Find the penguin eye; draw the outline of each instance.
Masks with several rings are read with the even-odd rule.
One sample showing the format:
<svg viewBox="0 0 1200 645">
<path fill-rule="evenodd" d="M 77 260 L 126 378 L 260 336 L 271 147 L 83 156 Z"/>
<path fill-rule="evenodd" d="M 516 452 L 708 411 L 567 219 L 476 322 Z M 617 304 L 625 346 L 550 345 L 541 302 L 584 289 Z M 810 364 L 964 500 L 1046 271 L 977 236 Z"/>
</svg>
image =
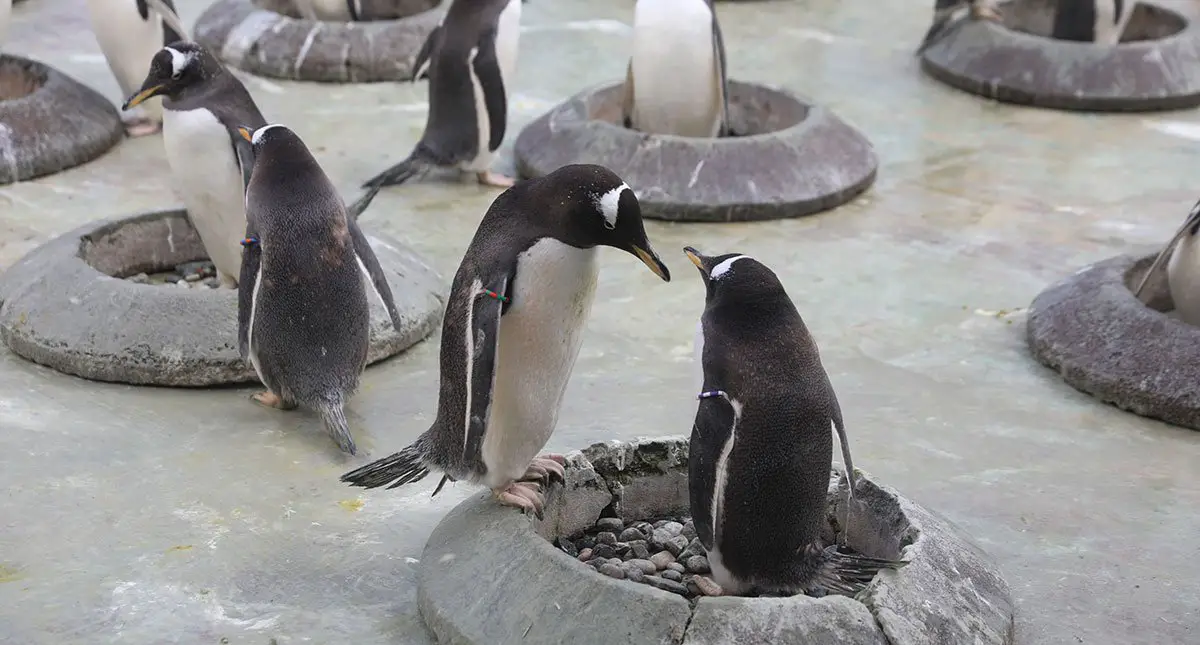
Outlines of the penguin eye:
<svg viewBox="0 0 1200 645">
<path fill-rule="evenodd" d="M 178 80 L 182 75 L 182 70 L 178 71 L 176 71 L 172 73 L 171 78 L 174 80 Z"/>
<path fill-rule="evenodd" d="M 615 222 L 611 222 L 606 219 L 603 222 L 604 227 L 608 230 L 613 230 L 617 227 L 616 226 Z"/>
</svg>

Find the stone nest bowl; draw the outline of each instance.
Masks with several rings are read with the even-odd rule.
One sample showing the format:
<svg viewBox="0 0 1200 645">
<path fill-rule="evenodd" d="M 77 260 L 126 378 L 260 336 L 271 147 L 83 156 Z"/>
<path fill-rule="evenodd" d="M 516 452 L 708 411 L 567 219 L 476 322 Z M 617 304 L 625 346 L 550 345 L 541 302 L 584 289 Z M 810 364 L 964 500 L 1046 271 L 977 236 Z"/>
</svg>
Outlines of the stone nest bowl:
<svg viewBox="0 0 1200 645">
<path fill-rule="evenodd" d="M 1013 604 L 1008 587 L 991 560 L 952 524 L 862 475 L 856 493 L 862 503 L 847 504 L 845 479 L 833 472 L 829 497 L 830 522 L 849 529 L 847 544 L 865 555 L 909 560 L 901 570 L 881 572 L 855 599 L 843 596 L 774 598 L 700 597 L 693 606 L 683 597 L 641 584 L 608 578 L 554 546 L 551 540 L 583 531 L 604 514 L 625 520 L 688 515 L 687 437 L 599 443 L 567 456 L 567 485 L 550 487 L 543 521 L 492 501 L 489 491 L 472 497 L 453 509 L 432 532 L 418 567 L 419 612 L 439 643 L 478 645 L 519 642 L 528 645 L 649 645 L 653 644 L 724 645 L 735 643 L 849 645 L 902 643 L 1007 644 L 1012 642 Z"/>
<path fill-rule="evenodd" d="M 97 158 L 117 144 L 125 135 L 118 111 L 102 95 L 44 64 L 8 54 L 0 54 L 0 185 L 36 178 L 77 166 Z"/>
<path fill-rule="evenodd" d="M 1005 2 L 998 6 L 1004 16 L 1003 25 L 992 21 L 962 20 L 922 54 L 922 67 L 931 77 L 958 89 L 1002 102 L 1066 110 L 1093 111 L 1148 111 L 1188 108 L 1200 105 L 1200 32 L 1193 21 L 1165 7 L 1141 2 L 1136 5 L 1119 45 L 1109 46 L 1050 38 L 1053 15 L 1052 3 L 1042 0 L 1031 2 Z"/>
<path fill-rule="evenodd" d="M 212 51 L 227 64 L 258 75 L 287 80 L 345 83 L 411 80 L 413 72 L 412 62 L 428 35 L 438 25 L 443 13 L 438 7 L 440 0 L 398 0 L 386 3 L 398 16 L 394 19 L 382 19 L 353 22 L 330 22 L 301 19 L 288 0 L 216 0 L 198 19 L 194 29 L 194 40 Z"/>
<path fill-rule="evenodd" d="M 1068 384 L 1081 391 L 1130 412 L 1200 431 L 1200 390 L 1197 386 L 1200 362 L 1200 329 L 1169 314 L 1174 308 L 1163 270 L 1151 277 L 1139 300 L 1133 293 L 1155 256 L 1135 257 L 1123 255 L 1088 266 L 1037 295 L 1028 312 L 1027 341 L 1034 358 L 1059 373 Z"/>
<path fill-rule="evenodd" d="M 539 177 L 569 163 L 595 163 L 611 168 L 636 191 L 644 217 L 665 220 L 708 222 L 751 221 L 803 216 L 840 206 L 868 188 L 875 179 L 878 161 L 871 144 L 862 134 L 826 109 L 813 104 L 785 90 L 729 80 L 730 122 L 736 137 L 698 138 L 645 134 L 622 126 L 621 106 L 623 82 L 598 86 L 581 92 L 529 124 L 518 136 L 514 148 L 518 172 L 525 177 Z"/>
<path fill-rule="evenodd" d="M 207 259 L 201 242 L 183 210 L 168 210 L 90 223 L 39 246 L 0 276 L 0 338 L 17 355 L 66 373 L 94 380 L 146 385 L 205 386 L 257 381 L 257 375 L 238 352 L 237 291 L 233 289 L 180 289 L 170 285 L 138 284 L 121 278 L 144 272 L 160 271 L 185 262 Z M 370 364 L 396 354 L 431 334 L 442 312 L 441 278 L 407 247 L 384 236 L 364 231 L 384 270 L 401 316 L 401 331 L 395 331 L 381 301 L 371 293 Z"/>
</svg>

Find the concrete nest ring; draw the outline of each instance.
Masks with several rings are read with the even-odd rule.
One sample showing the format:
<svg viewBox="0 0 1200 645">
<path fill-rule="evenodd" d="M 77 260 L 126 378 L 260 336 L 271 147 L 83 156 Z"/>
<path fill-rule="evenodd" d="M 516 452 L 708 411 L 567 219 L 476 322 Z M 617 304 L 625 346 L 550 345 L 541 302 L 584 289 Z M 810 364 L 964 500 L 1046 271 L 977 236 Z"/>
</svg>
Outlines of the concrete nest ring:
<svg viewBox="0 0 1200 645">
<path fill-rule="evenodd" d="M 1200 431 L 1200 391 L 1197 387 L 1197 367 L 1200 363 L 1200 329 L 1166 314 L 1174 308 L 1163 271 L 1150 278 L 1140 300 L 1132 293 L 1156 256 L 1135 257 L 1123 255 L 1088 266 L 1042 292 L 1034 300 L 1028 313 L 1027 342 L 1035 359 L 1058 372 L 1070 386 L 1129 412 Z"/>
<path fill-rule="evenodd" d="M 413 73 L 412 62 L 429 34 L 440 22 L 443 12 L 438 8 L 439 0 L 401 0 L 389 4 L 401 17 L 396 19 L 331 22 L 300 19 L 286 0 L 217 0 L 199 17 L 193 31 L 195 40 L 212 51 L 227 64 L 261 76 L 290 80 L 347 83 L 411 80 Z"/>
<path fill-rule="evenodd" d="M 0 185 L 22 181 L 58 172 L 91 161 L 109 150 L 124 137 L 124 129 L 117 111 L 102 95 L 43 63 L 0 52 Z"/>
<path fill-rule="evenodd" d="M 999 4 L 1004 24 L 983 20 L 962 20 L 922 53 L 922 69 L 932 77 L 955 88 L 1002 102 L 1066 110 L 1095 111 L 1148 111 L 1188 108 L 1200 105 L 1200 31 L 1192 20 L 1164 7 L 1142 1 L 1135 5 L 1120 44 L 1112 46 L 1050 38 L 1054 3 L 1013 0 Z"/>
<path fill-rule="evenodd" d="M 237 291 L 233 289 L 177 289 L 172 285 L 139 284 L 122 278 L 207 257 L 203 247 L 184 210 L 170 210 L 92 222 L 41 245 L 0 275 L 0 338 L 15 353 L 34 362 L 87 379 L 143 385 L 204 386 L 257 381 L 256 374 L 238 352 Z M 369 364 L 396 355 L 433 332 L 442 314 L 441 278 L 409 248 L 385 236 L 364 231 L 384 270 L 403 322 L 398 333 L 378 297 L 369 292 L 371 311 Z"/>
<path fill-rule="evenodd" d="M 571 163 L 595 163 L 611 168 L 636 191 L 645 217 L 664 220 L 721 222 L 767 220 L 807 215 L 840 206 L 868 188 L 875 179 L 878 162 L 871 144 L 861 133 L 824 108 L 811 103 L 786 90 L 729 80 L 730 124 L 736 136 L 709 139 L 645 134 L 622 126 L 621 107 L 623 82 L 601 85 L 579 93 L 529 124 L 518 136 L 514 148 L 518 171 L 524 177 L 537 177 Z"/>
<path fill-rule="evenodd" d="M 843 596 L 773 598 L 701 597 L 693 603 L 663 589 L 608 577 L 556 547 L 550 540 L 580 533 L 603 516 L 629 520 L 688 514 L 687 437 L 599 443 L 567 456 L 567 483 L 548 490 L 544 521 L 497 504 L 486 491 L 467 500 L 450 512 L 432 532 L 419 563 L 417 593 L 420 613 L 439 643 L 486 645 L 521 642 L 527 645 L 655 644 L 724 645 L 731 643 L 854 645 L 901 643 L 967 643 L 1001 645 L 1013 642 L 1013 603 L 1008 586 L 990 558 L 951 523 L 860 474 L 855 503 L 846 503 L 847 483 L 837 471 L 832 473 L 829 494 L 830 539 L 837 527 L 848 527 L 847 543 L 865 555 L 909 560 L 900 571 L 883 571 L 854 599 Z"/>
</svg>

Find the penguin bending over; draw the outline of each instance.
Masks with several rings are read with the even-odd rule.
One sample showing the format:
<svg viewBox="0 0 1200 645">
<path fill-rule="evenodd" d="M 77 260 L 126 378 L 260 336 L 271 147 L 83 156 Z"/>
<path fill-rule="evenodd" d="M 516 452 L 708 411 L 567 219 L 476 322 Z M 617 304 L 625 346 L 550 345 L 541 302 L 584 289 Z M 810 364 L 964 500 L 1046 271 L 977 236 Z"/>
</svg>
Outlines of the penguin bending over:
<svg viewBox="0 0 1200 645">
<path fill-rule="evenodd" d="M 857 482 L 837 398 L 821 363 L 818 348 L 775 273 L 756 260 L 738 253 L 707 257 L 687 246 L 685 254 L 696 265 L 706 286 L 706 303 L 697 331 L 695 351 L 703 375 L 698 408 L 690 439 L 689 478 L 690 507 L 698 536 L 707 550 L 713 578 L 728 594 L 794 594 L 815 586 L 839 593 L 856 594 L 881 568 L 899 568 L 904 562 L 843 554 L 820 545 L 820 534 L 827 521 L 827 492 L 832 460 L 832 431 L 837 431 L 852 496 Z"/>
<path fill-rule="evenodd" d="M 151 61 L 162 47 L 187 38 L 187 33 L 175 10 L 172 0 L 86 0 L 93 32 L 124 96 L 130 96 L 140 89 Z M 159 100 L 142 103 L 141 113 L 125 120 L 126 135 L 134 137 L 154 134 L 162 130 L 163 109 Z"/>
<path fill-rule="evenodd" d="M 711 138 L 729 135 L 725 49 L 713 0 L 637 0 L 635 8 L 633 46 L 623 90 L 623 116 L 626 127 L 653 134 Z"/>
<path fill-rule="evenodd" d="M 1140 298 L 1142 292 L 1149 279 L 1170 256 L 1166 270 L 1168 287 L 1175 309 L 1181 319 L 1189 324 L 1200 326 L 1200 244 L 1197 239 L 1200 232 L 1200 200 L 1192 208 L 1183 223 L 1146 271 L 1134 292 L 1135 296 Z"/>
<path fill-rule="evenodd" d="M 970 18 L 976 20 L 985 20 L 1000 21 L 1002 17 L 995 6 L 996 0 L 935 0 L 933 21 L 916 52 L 919 55 L 937 40 L 946 33 L 947 29 L 955 15 L 964 7 L 968 7 Z"/>
<path fill-rule="evenodd" d="M 444 315 L 440 360 L 440 385 L 437 415 L 431 427 L 408 448 L 343 475 L 341 480 L 362 488 L 395 487 L 417 481 L 434 469 L 445 473 L 434 494 L 449 480 L 465 480 L 489 486 L 501 504 L 514 506 L 541 516 L 544 499 L 540 484 L 563 478 L 562 455 L 537 456 L 554 431 L 563 395 L 577 356 L 595 292 L 598 271 L 596 246 L 611 246 L 636 256 L 664 281 L 670 281 L 669 272 L 648 243 L 636 194 L 615 173 L 599 165 L 566 165 L 542 177 L 520 182 L 499 195 L 485 214 L 455 276 Z"/>
<path fill-rule="evenodd" d="M 1057 0 L 1051 36 L 1056 39 L 1094 43 L 1108 45 L 1117 45 L 1131 15 L 1136 0 Z"/>
<path fill-rule="evenodd" d="M 267 407 L 290 409 L 302 404 L 320 414 L 328 433 L 345 453 L 357 453 L 343 413 L 344 402 L 354 393 L 366 364 L 370 328 L 368 294 L 371 290 L 382 300 L 396 329 L 400 330 L 400 318 L 383 270 L 356 221 L 348 217 L 340 195 L 300 138 L 285 126 L 274 124 L 254 129 L 238 127 L 240 135 L 253 146 L 254 158 L 245 204 L 247 224 L 239 294 L 239 350 L 249 360 L 267 390 L 252 397 Z"/>
<path fill-rule="evenodd" d="M 163 133 L 165 150 L 176 190 L 182 198 L 191 221 L 215 266 L 222 286 L 230 288 L 236 286 L 241 267 L 241 242 L 246 231 L 245 192 L 253 163 L 253 146 L 235 130 L 240 126 L 259 128 L 267 123 L 244 85 L 204 47 L 190 42 L 177 42 L 160 50 L 153 58 L 141 90 L 126 101 L 123 109 L 134 107 L 155 96 L 164 96 Z"/>
<path fill-rule="evenodd" d="M 442 23 L 430 33 L 414 61 L 414 83 L 421 78 L 429 79 L 429 108 L 424 133 L 407 158 L 365 182 L 362 187 L 377 191 L 378 187 L 400 184 L 435 167 L 457 167 L 462 171 L 475 173 L 478 183 L 499 187 L 512 186 L 513 179 L 490 172 L 490 165 L 506 133 L 509 89 L 515 73 L 519 40 L 519 26 L 522 0 L 453 0 Z"/>
</svg>

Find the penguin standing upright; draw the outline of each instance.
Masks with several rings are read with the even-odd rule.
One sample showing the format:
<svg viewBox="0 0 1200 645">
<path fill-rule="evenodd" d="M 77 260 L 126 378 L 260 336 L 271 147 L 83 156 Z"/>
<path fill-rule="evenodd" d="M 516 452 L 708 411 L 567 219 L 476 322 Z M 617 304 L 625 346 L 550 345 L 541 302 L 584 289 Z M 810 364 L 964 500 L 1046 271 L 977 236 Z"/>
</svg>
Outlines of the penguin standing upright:
<svg viewBox="0 0 1200 645">
<path fill-rule="evenodd" d="M 649 246 L 636 194 L 615 173 L 599 165 L 566 165 L 542 177 L 524 181 L 500 194 L 485 214 L 454 278 L 443 321 L 438 412 L 432 426 L 406 449 L 343 475 L 342 481 L 366 488 L 394 487 L 420 480 L 432 469 L 445 473 L 434 495 L 447 480 L 467 480 L 488 485 L 499 502 L 541 515 L 544 499 L 540 484 L 563 476 L 562 455 L 537 456 L 553 432 L 564 393 L 579 350 L 597 284 L 597 246 L 611 246 L 634 254 L 665 282 L 670 280 L 668 269 Z"/>
<path fill-rule="evenodd" d="M 267 390 L 252 397 L 261 404 L 283 410 L 303 405 L 319 413 L 329 434 L 343 451 L 353 455 L 357 451 L 343 412 L 343 404 L 356 389 L 366 363 L 369 338 L 369 292 L 373 290 L 385 305 L 398 332 L 401 324 L 390 289 L 377 258 L 355 221 L 348 217 L 342 199 L 306 146 L 293 131 L 276 123 L 255 129 L 238 128 L 240 135 L 254 147 L 253 171 L 246 191 L 246 240 L 239 287 L 239 349 L 250 361 Z"/>
<path fill-rule="evenodd" d="M 1051 35 L 1057 39 L 1111 45 L 1117 45 L 1130 17 L 1136 0 L 1057 0 Z"/>
<path fill-rule="evenodd" d="M 140 88 L 151 61 L 163 46 L 188 38 L 171 0 L 87 0 L 93 32 L 124 95 L 129 97 Z M 158 133 L 162 126 L 162 108 L 160 101 L 154 100 L 141 105 L 142 114 L 125 120 L 126 133 L 132 137 Z"/>
<path fill-rule="evenodd" d="M 434 167 L 455 167 L 475 174 L 479 183 L 499 187 L 512 186 L 513 179 L 490 172 L 490 165 L 504 138 L 507 126 L 508 96 L 516 68 L 522 0 L 453 0 L 441 24 L 431 32 L 414 60 L 414 82 L 425 77 L 429 82 L 429 108 L 424 133 L 407 158 L 365 182 L 362 187 L 373 188 L 399 184 Z"/>
<path fill-rule="evenodd" d="M 832 431 L 837 431 L 852 495 L 856 481 L 840 408 L 812 337 L 776 275 L 762 263 L 740 253 L 707 257 L 688 246 L 684 252 L 699 270 L 706 287 L 706 304 L 698 327 L 696 351 L 703 379 L 689 450 L 689 502 L 697 534 L 706 548 L 714 580 L 729 594 L 795 594 L 815 586 L 839 593 L 855 593 L 882 568 L 896 568 L 904 563 L 838 553 L 835 546 L 823 549 L 819 537 L 827 521 L 827 492 L 832 460 Z"/>
<path fill-rule="evenodd" d="M 163 48 L 153 57 L 141 90 L 129 99 L 122 108 L 129 109 L 157 95 L 164 96 L 163 135 L 167 159 L 173 175 L 175 189 L 182 197 L 190 219 L 216 268 L 222 287 L 236 287 L 241 265 L 241 244 L 246 228 L 244 196 L 253 160 L 253 147 L 235 130 L 239 126 L 257 128 L 267 124 L 248 91 L 206 48 L 191 42 L 179 42 Z"/>
<path fill-rule="evenodd" d="M 1160 252 L 1147 270 L 1134 292 L 1139 298 L 1150 277 L 1158 270 L 1169 255 L 1170 259 L 1167 265 L 1167 276 L 1168 288 L 1174 305 L 1174 309 L 1182 320 L 1190 324 L 1200 326 L 1200 202 L 1198 200 L 1171 239 Z"/>
<path fill-rule="evenodd" d="M 633 46 L 623 90 L 623 115 L 626 127 L 653 134 L 708 138 L 728 135 L 728 105 L 725 50 L 713 0 L 637 0 L 635 7 Z"/>
<path fill-rule="evenodd" d="M 968 8 L 970 19 L 1000 21 L 1002 17 L 995 6 L 995 0 L 935 0 L 933 21 L 916 52 L 919 55 L 945 33 L 955 14 L 964 8 Z"/>
</svg>

